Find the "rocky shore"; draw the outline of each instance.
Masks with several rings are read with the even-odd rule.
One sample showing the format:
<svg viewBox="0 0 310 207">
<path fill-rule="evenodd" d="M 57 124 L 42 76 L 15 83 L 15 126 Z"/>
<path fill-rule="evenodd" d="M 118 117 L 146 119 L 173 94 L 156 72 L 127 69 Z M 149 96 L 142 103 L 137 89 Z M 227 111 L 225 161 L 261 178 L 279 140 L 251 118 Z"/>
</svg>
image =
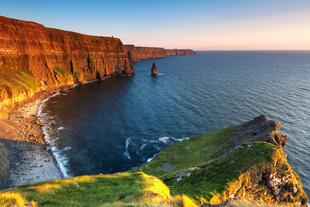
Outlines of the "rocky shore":
<svg viewBox="0 0 310 207">
<path fill-rule="evenodd" d="M 47 180 L 61 177 L 61 173 L 59 171 L 52 155 L 47 149 L 46 141 L 45 141 L 40 122 L 37 115 L 38 108 L 42 100 L 50 94 L 45 93 L 29 101 L 19 108 L 11 112 L 8 119 L 0 119 L 0 136 L 1 142 L 4 147 L 2 153 L 0 150 L 1 157 L 5 158 L 7 165 L 1 167 L 3 171 L 1 186 L 2 188 L 11 187 L 23 184 Z"/>
</svg>

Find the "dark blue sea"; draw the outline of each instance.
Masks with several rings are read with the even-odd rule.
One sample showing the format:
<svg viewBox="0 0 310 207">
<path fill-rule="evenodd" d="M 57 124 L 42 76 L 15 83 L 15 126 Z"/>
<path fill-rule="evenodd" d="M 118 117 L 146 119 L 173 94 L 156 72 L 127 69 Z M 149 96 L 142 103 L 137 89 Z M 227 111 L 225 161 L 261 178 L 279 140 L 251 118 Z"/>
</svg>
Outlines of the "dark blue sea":
<svg viewBox="0 0 310 207">
<path fill-rule="evenodd" d="M 270 118 L 280 121 L 283 125 L 283 132 L 288 135 L 289 141 L 285 149 L 289 161 L 302 179 L 308 194 L 310 194 L 310 52 L 199 52 L 194 56 L 177 56 L 160 59 L 143 61 L 135 63 L 136 73 L 134 77 L 122 77 L 112 78 L 99 82 L 92 83 L 61 92 L 44 103 L 41 114 L 45 124 L 44 129 L 58 163 L 65 176 L 69 176 L 85 174 L 110 173 L 127 170 L 145 163 L 163 148 L 172 143 L 197 135 L 249 120 L 261 114 L 265 114 Z M 153 62 L 157 63 L 160 73 L 157 78 L 152 78 L 149 72 Z"/>
</svg>

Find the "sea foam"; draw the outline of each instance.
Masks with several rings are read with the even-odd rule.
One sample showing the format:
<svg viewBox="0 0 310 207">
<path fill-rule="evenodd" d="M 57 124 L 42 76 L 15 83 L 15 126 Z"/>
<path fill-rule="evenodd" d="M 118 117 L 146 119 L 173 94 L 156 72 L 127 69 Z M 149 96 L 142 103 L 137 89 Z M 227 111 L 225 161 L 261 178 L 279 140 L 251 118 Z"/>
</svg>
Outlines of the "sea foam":
<svg viewBox="0 0 310 207">
<path fill-rule="evenodd" d="M 44 137 L 48 145 L 48 148 L 51 152 L 62 175 L 64 178 L 69 177 L 70 177 L 70 175 L 67 168 L 66 167 L 68 163 L 68 159 L 64 156 L 61 154 L 61 150 L 56 147 L 54 142 L 58 139 L 57 138 L 53 139 L 50 135 L 52 127 L 51 125 L 57 123 L 53 120 L 50 120 L 53 118 L 47 114 L 49 113 L 43 113 L 44 109 L 46 106 L 47 101 L 53 97 L 57 96 L 62 94 L 59 92 L 56 93 L 43 100 L 40 104 L 38 108 L 38 116 L 40 121 L 42 125 L 42 130 L 44 134 Z"/>
</svg>

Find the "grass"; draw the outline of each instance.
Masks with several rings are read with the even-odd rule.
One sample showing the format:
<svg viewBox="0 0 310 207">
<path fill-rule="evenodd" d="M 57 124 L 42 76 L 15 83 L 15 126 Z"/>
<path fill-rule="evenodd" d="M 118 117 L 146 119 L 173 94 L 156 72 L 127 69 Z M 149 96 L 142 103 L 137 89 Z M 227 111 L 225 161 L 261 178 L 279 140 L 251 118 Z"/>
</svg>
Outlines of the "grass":
<svg viewBox="0 0 310 207">
<path fill-rule="evenodd" d="M 237 150 L 227 156 L 223 156 L 210 162 L 203 166 L 200 166 L 197 170 L 193 172 L 191 176 L 185 178 L 178 182 L 175 182 L 175 180 L 168 180 L 166 183 L 170 188 L 173 194 L 185 194 L 196 199 L 203 199 L 208 201 L 216 194 L 220 194 L 228 187 L 230 183 L 236 181 L 241 174 L 257 164 L 264 163 L 268 163 L 272 161 L 272 158 L 275 152 L 279 148 L 269 143 L 262 142 L 260 143 L 256 143 L 249 147 L 245 147 Z"/>
<path fill-rule="evenodd" d="M 58 75 L 64 75 L 65 73 L 65 69 L 61 67 L 57 67 L 54 69 L 54 73 L 56 73 Z"/>
<path fill-rule="evenodd" d="M 30 72 L 23 70 L 19 70 L 15 72 L 15 73 L 3 71 L 0 72 L 0 88 L 2 88 L 6 87 L 11 89 L 11 91 L 15 91 L 14 90 L 18 91 L 22 91 L 26 92 L 27 91 L 36 89 L 38 86 L 38 85 L 34 77 Z"/>
<path fill-rule="evenodd" d="M 226 154 L 225 149 L 230 147 L 228 142 L 232 137 L 235 127 L 228 128 L 190 139 L 170 146 L 163 150 L 149 163 L 136 170 L 140 170 L 154 176 L 161 178 L 170 189 L 173 195 L 185 194 L 198 201 L 208 202 L 217 194 L 223 193 L 230 183 L 236 181 L 241 174 L 257 164 L 266 163 L 271 163 L 277 147 L 269 143 L 263 142 L 254 143 L 249 147 L 244 147 L 233 151 L 232 153 Z"/>
<path fill-rule="evenodd" d="M 145 174 L 141 172 L 136 173 L 120 173 L 108 175 L 87 176 L 83 176 L 67 179 L 53 180 L 51 181 L 18 187 L 13 190 L 11 190 L 0 192 L 0 206 L 43 206 L 47 207 L 70 206 L 83 206 L 88 207 L 111 206 L 149 206 L 149 204 L 163 206 L 178 202 L 183 200 L 192 205 L 186 205 L 190 207 L 195 205 L 191 200 L 186 197 L 180 196 L 173 198 L 170 196 L 170 192 L 168 188 L 163 182 L 156 178 Z"/>
<path fill-rule="evenodd" d="M 0 71 L 0 116 L 5 116 L 4 110 L 3 112 L 2 109 L 8 106 L 10 106 L 23 100 L 27 97 L 32 95 L 38 90 L 39 86 L 36 80 L 33 75 L 29 72 L 25 70 L 19 70 L 15 72 L 4 71 Z"/>
<path fill-rule="evenodd" d="M 188 140 L 174 144 L 163 150 L 149 163 L 145 165 L 141 168 L 144 172 L 164 179 L 171 176 L 176 174 L 177 172 L 191 170 L 196 167 L 202 165 L 211 160 L 221 155 L 220 152 L 227 140 L 231 137 L 234 127 L 224 129 L 204 135 L 192 138 Z M 164 169 L 165 167 L 170 166 L 170 169 Z"/>
</svg>

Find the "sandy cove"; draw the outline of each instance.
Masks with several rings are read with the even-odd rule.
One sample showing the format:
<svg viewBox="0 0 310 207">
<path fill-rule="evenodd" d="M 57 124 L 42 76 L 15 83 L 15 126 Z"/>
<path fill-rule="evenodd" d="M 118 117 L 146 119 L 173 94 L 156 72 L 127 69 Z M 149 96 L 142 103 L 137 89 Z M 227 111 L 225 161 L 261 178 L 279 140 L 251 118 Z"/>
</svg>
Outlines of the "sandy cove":
<svg viewBox="0 0 310 207">
<path fill-rule="evenodd" d="M 7 120 L 0 119 L 0 142 L 4 144 L 7 154 L 7 158 L 9 163 L 8 174 L 2 184 L 0 183 L 1 188 L 13 187 L 14 186 L 36 182 L 62 177 L 54 158 L 49 150 L 47 150 L 47 145 L 37 113 L 38 113 L 38 109 L 41 103 L 49 94 L 41 94 L 39 97 L 26 103 L 22 106 L 11 112 Z"/>
</svg>

